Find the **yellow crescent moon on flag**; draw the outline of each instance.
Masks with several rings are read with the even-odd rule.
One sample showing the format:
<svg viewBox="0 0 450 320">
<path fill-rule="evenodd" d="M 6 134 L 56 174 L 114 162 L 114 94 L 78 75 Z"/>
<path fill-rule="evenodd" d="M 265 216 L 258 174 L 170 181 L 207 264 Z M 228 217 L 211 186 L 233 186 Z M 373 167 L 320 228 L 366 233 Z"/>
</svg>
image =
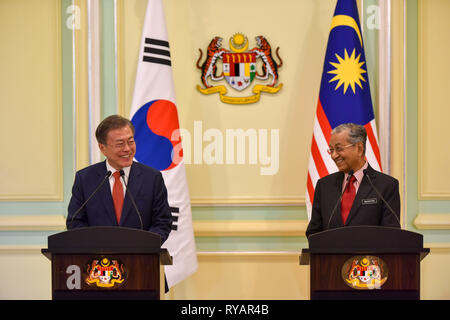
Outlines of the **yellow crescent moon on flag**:
<svg viewBox="0 0 450 320">
<path fill-rule="evenodd" d="M 362 47 L 362 44 L 363 46 L 361 33 L 356 22 L 352 17 L 345 15 L 337 15 L 333 17 L 331 25 L 330 31 L 334 28 L 340 26 L 347 26 L 353 28 L 357 34 L 359 38 Z"/>
</svg>

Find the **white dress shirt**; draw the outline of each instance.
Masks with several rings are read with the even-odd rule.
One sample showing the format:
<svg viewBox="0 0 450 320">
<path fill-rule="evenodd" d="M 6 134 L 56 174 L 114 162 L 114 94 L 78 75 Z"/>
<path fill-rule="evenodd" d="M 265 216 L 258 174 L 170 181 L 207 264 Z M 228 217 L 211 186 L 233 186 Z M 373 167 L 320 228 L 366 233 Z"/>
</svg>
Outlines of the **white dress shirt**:
<svg viewBox="0 0 450 320">
<path fill-rule="evenodd" d="M 106 165 L 107 171 L 111 171 L 112 173 L 110 177 L 109 176 L 109 180 L 111 192 L 112 193 L 115 180 L 114 175 L 113 177 L 114 172 L 118 171 L 109 164 L 107 160 L 106 161 Z M 127 184 L 128 184 L 128 180 L 131 167 L 130 165 L 129 167 L 125 167 L 122 169 L 124 172 L 124 178 Z M 120 180 L 122 184 L 123 187 L 124 197 L 126 192 L 126 187 L 122 178 Z"/>
</svg>

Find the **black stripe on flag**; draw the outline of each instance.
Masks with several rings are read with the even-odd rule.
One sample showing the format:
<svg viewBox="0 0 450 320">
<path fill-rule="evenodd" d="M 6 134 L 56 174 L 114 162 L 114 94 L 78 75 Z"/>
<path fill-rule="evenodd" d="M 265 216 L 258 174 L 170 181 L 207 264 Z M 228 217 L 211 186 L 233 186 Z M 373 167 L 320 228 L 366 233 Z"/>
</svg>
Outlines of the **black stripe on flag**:
<svg viewBox="0 0 450 320">
<path fill-rule="evenodd" d="M 154 48 L 150 47 L 144 47 L 144 52 L 147 53 L 151 53 L 155 54 L 162 55 L 169 57 L 170 57 L 170 51 L 159 49 Z"/>
<path fill-rule="evenodd" d="M 179 208 L 177 207 L 170 207 L 170 210 L 172 214 L 172 225 L 171 229 L 177 231 L 178 227 L 178 225 L 174 223 L 178 223 L 179 212 Z"/>
<path fill-rule="evenodd" d="M 143 59 L 144 62 L 146 62 L 162 64 L 166 65 L 171 66 L 171 61 L 169 60 L 161 59 L 152 57 L 144 56 Z"/>
<path fill-rule="evenodd" d="M 170 207 L 171 212 L 174 213 L 179 213 L 179 208 L 177 207 Z"/>
<path fill-rule="evenodd" d="M 171 66 L 169 44 L 167 41 L 163 40 L 149 38 L 145 38 L 145 42 L 144 51 L 143 61 L 145 62 L 161 64 Z M 144 54 L 151 54 L 150 56 Z"/>
<path fill-rule="evenodd" d="M 168 48 L 169 48 L 169 42 L 165 41 L 166 40 L 161 40 L 149 38 L 145 38 L 145 43 L 148 44 L 153 45 L 164 46 Z"/>
</svg>

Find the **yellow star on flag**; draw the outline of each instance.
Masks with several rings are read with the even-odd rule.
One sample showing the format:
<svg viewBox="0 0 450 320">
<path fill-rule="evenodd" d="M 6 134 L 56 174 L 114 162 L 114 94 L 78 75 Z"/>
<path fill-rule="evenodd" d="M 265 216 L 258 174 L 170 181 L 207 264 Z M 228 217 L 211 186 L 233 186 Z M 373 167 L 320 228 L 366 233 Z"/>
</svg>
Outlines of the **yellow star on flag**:
<svg viewBox="0 0 450 320">
<path fill-rule="evenodd" d="M 360 62 L 360 53 L 355 59 L 355 50 L 354 48 L 350 58 L 346 49 L 344 49 L 344 58 L 340 57 L 337 53 L 335 54 L 337 59 L 338 59 L 338 63 L 334 62 L 328 62 L 337 69 L 332 70 L 327 72 L 336 75 L 328 82 L 338 81 L 335 90 L 344 84 L 344 94 L 345 94 L 349 85 L 350 85 L 354 94 L 355 94 L 355 83 L 359 85 L 362 90 L 363 88 L 360 80 L 366 81 L 362 75 L 362 74 L 368 72 L 360 67 L 365 63 L 364 61 Z"/>
</svg>

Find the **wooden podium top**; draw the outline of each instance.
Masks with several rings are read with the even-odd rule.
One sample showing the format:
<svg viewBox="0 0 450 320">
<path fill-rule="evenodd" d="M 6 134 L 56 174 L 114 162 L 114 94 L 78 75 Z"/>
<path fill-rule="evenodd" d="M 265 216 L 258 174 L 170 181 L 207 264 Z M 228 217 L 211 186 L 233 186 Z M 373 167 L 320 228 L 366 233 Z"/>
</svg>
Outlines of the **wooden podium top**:
<svg viewBox="0 0 450 320">
<path fill-rule="evenodd" d="M 311 235 L 308 240 L 309 244 L 309 248 L 303 249 L 300 259 L 300 264 L 305 265 L 309 264 L 309 254 L 382 254 L 419 253 L 422 260 L 429 252 L 429 248 L 423 248 L 423 235 L 417 233 L 396 228 L 376 226 L 352 226 L 328 230 Z"/>
<path fill-rule="evenodd" d="M 167 249 L 161 247 L 159 234 L 132 228 L 114 227 L 89 227 L 75 229 L 59 233 L 48 237 L 48 248 L 40 250 L 44 255 L 51 260 L 53 254 L 160 254 L 161 264 L 167 265 L 171 265 L 173 261 Z"/>
</svg>

